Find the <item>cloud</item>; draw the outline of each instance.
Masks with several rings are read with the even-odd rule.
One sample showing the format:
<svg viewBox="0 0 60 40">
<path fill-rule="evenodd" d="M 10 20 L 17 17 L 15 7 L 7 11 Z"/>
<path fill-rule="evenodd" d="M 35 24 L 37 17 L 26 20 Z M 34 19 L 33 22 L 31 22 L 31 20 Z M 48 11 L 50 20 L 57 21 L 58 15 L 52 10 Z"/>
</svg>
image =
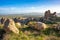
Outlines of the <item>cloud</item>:
<svg viewBox="0 0 60 40">
<path fill-rule="evenodd" d="M 57 6 L 42 6 L 30 7 L 0 7 L 0 13 L 5 13 L 9 14 L 18 13 L 24 13 L 37 12 L 43 13 L 47 10 L 51 10 L 51 12 L 55 12 L 56 11 L 58 13 L 60 13 L 60 6 L 59 5 Z"/>
</svg>

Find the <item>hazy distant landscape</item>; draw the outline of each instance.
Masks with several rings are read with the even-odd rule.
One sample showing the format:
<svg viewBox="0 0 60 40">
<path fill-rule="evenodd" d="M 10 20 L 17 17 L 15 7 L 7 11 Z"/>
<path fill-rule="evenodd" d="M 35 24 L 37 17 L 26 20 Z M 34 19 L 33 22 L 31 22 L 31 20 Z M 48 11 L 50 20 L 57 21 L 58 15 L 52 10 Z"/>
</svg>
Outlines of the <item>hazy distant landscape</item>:
<svg viewBox="0 0 60 40">
<path fill-rule="evenodd" d="M 0 14 L 0 18 L 2 16 L 27 16 L 31 17 L 32 16 L 36 16 L 40 17 L 44 16 L 44 13 L 21 13 L 19 14 Z M 60 17 L 60 13 L 57 13 L 57 16 Z"/>
<path fill-rule="evenodd" d="M 0 0 L 0 40 L 60 40 L 60 0 Z"/>
<path fill-rule="evenodd" d="M 0 15 L 0 32 L 1 38 L 0 39 L 3 40 L 1 39 L 6 40 L 33 40 L 31 39 L 36 40 L 60 40 L 60 27 L 59 29 L 60 25 L 60 14 L 55 12 L 53 13 L 52 14 L 50 10 L 46 10 L 48 11 L 45 11 L 45 13 L 28 13 L 14 14 L 6 14 Z M 54 14 L 54 15 L 53 16 L 53 14 Z M 48 15 L 49 15 L 49 16 L 48 17 Z M 48 19 L 48 20 L 47 21 L 47 19 Z M 7 27 L 7 28 L 6 29 L 6 27 Z M 13 29 L 12 30 L 12 28 L 13 28 Z M 10 30 L 10 31 L 9 32 L 9 30 Z M 3 34 L 2 35 L 2 33 L 3 33 Z"/>
</svg>

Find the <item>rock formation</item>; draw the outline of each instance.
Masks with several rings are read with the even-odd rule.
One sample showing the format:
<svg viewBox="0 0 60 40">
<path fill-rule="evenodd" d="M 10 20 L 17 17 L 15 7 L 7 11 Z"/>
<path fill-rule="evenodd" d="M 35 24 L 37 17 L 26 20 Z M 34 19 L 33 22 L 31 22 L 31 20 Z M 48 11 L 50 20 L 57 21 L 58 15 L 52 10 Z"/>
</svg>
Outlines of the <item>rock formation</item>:
<svg viewBox="0 0 60 40">
<path fill-rule="evenodd" d="M 17 22 L 16 25 L 17 28 L 21 28 L 22 27 L 21 23 Z"/>
<path fill-rule="evenodd" d="M 56 30 L 60 31 L 60 23 L 58 24 L 54 24 L 52 28 L 54 28 Z"/>
<path fill-rule="evenodd" d="M 40 22 L 36 22 L 35 29 L 39 30 L 43 30 L 47 28 L 47 25 L 44 23 Z"/>
<path fill-rule="evenodd" d="M 6 18 L 2 17 L 1 20 L 1 24 L 5 24 L 4 23 L 6 20 Z"/>
<path fill-rule="evenodd" d="M 33 28 L 39 30 L 43 30 L 47 28 L 47 25 L 45 23 L 39 22 L 29 22 L 29 24 L 28 25 Z"/>
<path fill-rule="evenodd" d="M 44 17 L 46 20 L 50 20 L 54 21 L 55 20 L 57 16 L 56 17 L 56 12 L 52 13 L 51 13 L 49 9 L 47 12 L 46 10 Z"/>
<path fill-rule="evenodd" d="M 17 29 L 13 20 L 11 19 L 7 19 L 4 24 L 4 29 L 6 32 L 10 32 L 11 31 L 17 34 L 19 34 L 19 30 Z"/>
</svg>

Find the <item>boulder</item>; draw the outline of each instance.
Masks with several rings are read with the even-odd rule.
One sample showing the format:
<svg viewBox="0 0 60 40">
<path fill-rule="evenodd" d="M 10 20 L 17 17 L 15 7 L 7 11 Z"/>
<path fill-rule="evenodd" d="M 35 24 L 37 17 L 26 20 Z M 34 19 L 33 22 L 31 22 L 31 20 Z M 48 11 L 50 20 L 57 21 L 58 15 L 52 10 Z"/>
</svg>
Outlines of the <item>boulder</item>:
<svg viewBox="0 0 60 40">
<path fill-rule="evenodd" d="M 2 23 L 3 25 L 6 20 L 6 18 L 2 17 L 0 21 L 1 21 L 1 25 Z"/>
<path fill-rule="evenodd" d="M 17 28 L 21 28 L 21 23 L 19 22 L 16 23 Z"/>
<path fill-rule="evenodd" d="M 55 24 L 54 23 L 53 28 L 60 31 L 60 24 Z"/>
<path fill-rule="evenodd" d="M 6 32 L 10 32 L 11 31 L 17 34 L 19 34 L 19 30 L 17 29 L 13 20 L 11 19 L 7 19 L 4 24 L 3 28 Z"/>
<path fill-rule="evenodd" d="M 36 22 L 35 29 L 39 30 L 43 30 L 47 28 L 47 25 L 44 23 L 40 22 Z"/>
<path fill-rule="evenodd" d="M 29 24 L 28 25 L 33 28 L 39 30 L 43 30 L 47 28 L 47 25 L 45 23 L 39 22 L 29 22 Z"/>
</svg>

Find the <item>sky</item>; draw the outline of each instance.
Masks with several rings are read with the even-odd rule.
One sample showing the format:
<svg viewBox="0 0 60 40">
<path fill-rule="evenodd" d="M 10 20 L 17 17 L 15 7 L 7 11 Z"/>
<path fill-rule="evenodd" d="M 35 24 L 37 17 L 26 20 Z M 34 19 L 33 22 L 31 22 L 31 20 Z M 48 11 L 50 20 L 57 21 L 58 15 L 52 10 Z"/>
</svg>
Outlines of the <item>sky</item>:
<svg viewBox="0 0 60 40">
<path fill-rule="evenodd" d="M 25 13 L 29 13 L 34 12 L 43 13 L 47 10 L 51 10 L 52 13 L 56 11 L 58 13 L 60 13 L 60 0 L 0 0 L 0 14 L 16 14 Z"/>
</svg>

